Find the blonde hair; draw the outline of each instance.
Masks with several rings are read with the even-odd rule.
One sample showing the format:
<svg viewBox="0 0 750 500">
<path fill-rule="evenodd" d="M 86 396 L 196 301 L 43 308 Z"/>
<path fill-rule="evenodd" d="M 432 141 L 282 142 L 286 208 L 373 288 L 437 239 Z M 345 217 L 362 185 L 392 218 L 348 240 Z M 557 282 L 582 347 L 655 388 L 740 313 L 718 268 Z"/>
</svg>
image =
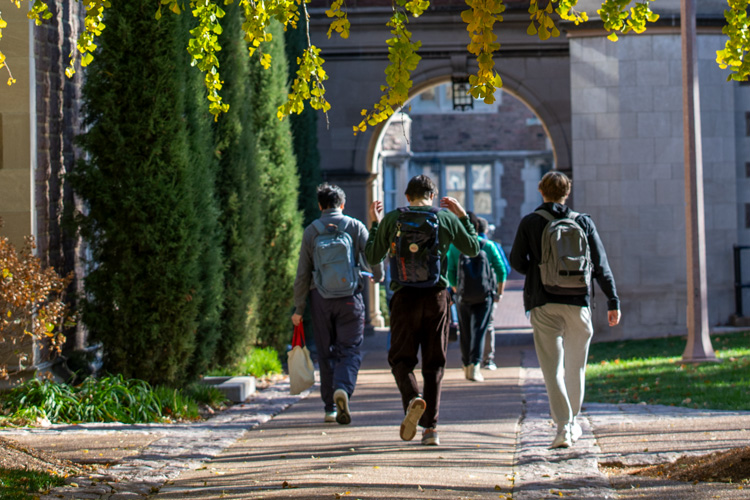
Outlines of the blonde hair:
<svg viewBox="0 0 750 500">
<path fill-rule="evenodd" d="M 545 174 L 539 182 L 538 187 L 544 197 L 550 200 L 558 202 L 568 197 L 570 193 L 572 182 L 565 174 L 559 171 L 550 171 Z"/>
</svg>

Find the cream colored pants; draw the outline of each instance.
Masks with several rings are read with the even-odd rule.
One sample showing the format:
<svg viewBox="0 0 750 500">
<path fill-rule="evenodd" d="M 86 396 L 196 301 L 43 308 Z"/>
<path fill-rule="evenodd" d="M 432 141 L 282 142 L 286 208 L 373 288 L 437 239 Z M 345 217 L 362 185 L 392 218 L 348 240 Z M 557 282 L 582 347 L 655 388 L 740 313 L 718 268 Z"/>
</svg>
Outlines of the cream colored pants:
<svg viewBox="0 0 750 500">
<path fill-rule="evenodd" d="M 591 312 L 589 308 L 562 304 L 549 303 L 530 310 L 530 321 L 532 325 L 535 348 L 545 382 L 549 400 L 551 415 L 558 426 L 572 423 L 580 411 L 584 396 L 585 372 L 589 346 L 593 333 L 593 326 L 591 320 Z"/>
</svg>

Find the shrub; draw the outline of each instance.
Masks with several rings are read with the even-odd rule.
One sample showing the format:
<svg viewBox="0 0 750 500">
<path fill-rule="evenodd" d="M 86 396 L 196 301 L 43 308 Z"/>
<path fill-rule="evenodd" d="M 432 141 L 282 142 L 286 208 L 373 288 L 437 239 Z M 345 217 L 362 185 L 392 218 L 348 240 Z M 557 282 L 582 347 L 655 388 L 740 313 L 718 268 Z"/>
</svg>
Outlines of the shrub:
<svg viewBox="0 0 750 500">
<path fill-rule="evenodd" d="M 228 369 L 222 369 L 211 372 L 211 375 L 218 376 L 238 376 L 251 375 L 258 378 L 271 374 L 282 373 L 282 365 L 277 351 L 269 347 L 264 348 L 254 348 L 237 364 L 233 367 Z"/>
<path fill-rule="evenodd" d="M 276 115 L 277 107 L 285 101 L 287 93 L 287 65 L 284 52 L 282 27 L 274 22 L 270 30 L 274 37 L 266 50 L 272 57 L 271 71 L 264 70 L 256 59 L 252 61 L 250 80 L 250 95 L 253 103 L 251 121 L 257 140 L 256 160 L 261 172 L 261 210 L 264 215 L 263 237 L 261 247 L 263 251 L 263 265 L 265 272 L 263 292 L 257 313 L 259 324 L 259 342 L 280 350 L 290 341 L 292 333 L 290 317 L 292 312 L 293 288 L 302 232 L 301 215 L 297 208 L 297 196 L 299 185 L 292 145 L 290 126 L 287 120 L 280 121 Z"/>
<path fill-rule="evenodd" d="M 92 341 L 104 344 L 104 370 L 177 387 L 191 375 L 188 369 L 195 347 L 200 305 L 195 293 L 201 286 L 201 219 L 193 194 L 196 185 L 186 121 L 186 83 L 183 70 L 188 56 L 181 42 L 180 16 L 165 16 L 156 24 L 145 12 L 151 10 L 153 2 L 146 0 L 115 1 L 105 14 L 106 29 L 98 39 L 98 54 L 88 69 L 83 93 L 86 133 L 79 138 L 86 155 L 69 176 L 73 187 L 87 207 L 75 217 L 91 256 L 81 311 Z M 126 54 L 148 54 L 148 57 L 122 57 Z"/>
<path fill-rule="evenodd" d="M 64 322 L 66 318 L 66 308 L 63 298 L 64 292 L 72 277 L 61 278 L 52 267 L 43 268 L 39 259 L 32 254 L 35 247 L 33 237 L 28 237 L 22 250 L 19 253 L 6 237 L 0 237 L 0 378 L 7 379 L 12 375 L 24 370 L 30 360 L 29 355 L 32 351 L 32 344 L 37 342 L 37 347 L 44 347 L 43 351 L 48 357 L 59 353 L 65 341 L 63 333 Z"/>
<path fill-rule="evenodd" d="M 216 185 L 216 194 L 220 209 L 220 221 L 223 232 L 221 247 L 224 258 L 223 281 L 223 309 L 220 326 L 221 334 L 212 366 L 233 366 L 254 342 L 257 336 L 258 308 L 259 297 L 263 292 L 263 253 L 258 247 L 262 239 L 263 213 L 260 194 L 260 175 L 253 148 L 255 140 L 250 122 L 250 109 L 254 104 L 248 95 L 249 65 L 247 54 L 248 48 L 242 37 L 237 2 L 226 6 L 226 24 L 219 38 L 222 50 L 217 54 L 225 83 L 222 93 L 227 101 L 232 103 L 227 113 L 216 122 L 214 128 L 215 149 L 219 163 Z"/>
<path fill-rule="evenodd" d="M 158 422 L 166 419 L 193 420 L 198 418 L 198 403 L 189 392 L 163 386 L 153 387 L 145 381 L 137 379 L 126 379 L 120 375 L 99 378 L 89 377 L 81 384 L 77 386 L 56 383 L 50 380 L 32 379 L 4 394 L 1 405 L 2 413 L 11 421 L 23 424 L 33 422 L 39 418 L 45 418 L 54 423 L 107 422 L 136 423 Z"/>
</svg>

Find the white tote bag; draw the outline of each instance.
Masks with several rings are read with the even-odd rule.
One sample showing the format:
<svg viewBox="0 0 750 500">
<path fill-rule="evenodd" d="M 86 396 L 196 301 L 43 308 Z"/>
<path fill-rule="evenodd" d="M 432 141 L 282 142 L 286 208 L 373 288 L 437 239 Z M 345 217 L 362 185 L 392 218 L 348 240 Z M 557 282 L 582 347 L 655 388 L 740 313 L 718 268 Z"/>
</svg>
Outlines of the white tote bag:
<svg viewBox="0 0 750 500">
<path fill-rule="evenodd" d="M 292 349 L 287 353 L 288 357 L 288 368 L 290 380 L 290 394 L 295 395 L 299 394 L 312 386 L 315 380 L 314 373 L 314 366 L 309 351 L 305 345 L 304 331 L 301 323 L 295 327 L 292 343 Z"/>
</svg>

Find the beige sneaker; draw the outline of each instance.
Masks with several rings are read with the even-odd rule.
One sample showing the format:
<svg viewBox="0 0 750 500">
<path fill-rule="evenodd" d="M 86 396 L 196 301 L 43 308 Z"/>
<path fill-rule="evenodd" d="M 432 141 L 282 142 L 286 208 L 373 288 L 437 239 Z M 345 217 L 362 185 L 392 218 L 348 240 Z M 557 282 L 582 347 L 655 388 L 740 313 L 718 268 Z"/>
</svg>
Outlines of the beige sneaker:
<svg viewBox="0 0 750 500">
<path fill-rule="evenodd" d="M 469 365 L 467 368 L 468 379 L 472 381 L 481 382 L 485 380 L 481 372 L 480 364 L 475 364 L 473 365 Z"/>
<path fill-rule="evenodd" d="M 400 436 L 402 440 L 408 441 L 414 438 L 416 434 L 418 422 L 426 408 L 426 403 L 424 399 L 420 397 L 414 397 L 410 402 L 400 428 Z"/>
<path fill-rule="evenodd" d="M 337 408 L 336 422 L 343 425 L 348 425 L 351 421 L 351 417 L 349 408 L 349 404 L 348 395 L 344 389 L 338 388 L 334 393 L 334 402 Z"/>
<path fill-rule="evenodd" d="M 472 365 L 466 365 L 463 367 L 464 375 L 466 380 L 471 380 L 471 377 L 470 379 Z"/>
</svg>

